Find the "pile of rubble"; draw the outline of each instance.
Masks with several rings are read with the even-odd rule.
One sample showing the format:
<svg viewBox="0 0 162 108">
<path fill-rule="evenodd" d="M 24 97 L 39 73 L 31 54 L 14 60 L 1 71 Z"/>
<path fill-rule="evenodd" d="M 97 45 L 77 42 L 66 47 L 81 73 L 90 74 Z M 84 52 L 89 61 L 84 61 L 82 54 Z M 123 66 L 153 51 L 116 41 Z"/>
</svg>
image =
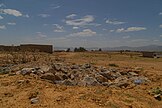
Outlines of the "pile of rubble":
<svg viewBox="0 0 162 108">
<path fill-rule="evenodd" d="M 50 66 L 45 66 L 33 68 L 24 68 L 21 70 L 16 72 L 15 74 L 28 75 L 36 75 L 41 79 L 49 81 L 55 84 L 58 84 L 72 86 L 98 86 L 117 87 L 124 88 L 136 85 L 142 84 L 150 82 L 146 76 L 141 75 L 141 68 L 133 68 L 135 69 L 127 68 L 122 69 L 118 68 L 111 68 L 97 67 L 90 64 L 86 64 L 80 65 L 75 64 L 55 63 Z"/>
</svg>

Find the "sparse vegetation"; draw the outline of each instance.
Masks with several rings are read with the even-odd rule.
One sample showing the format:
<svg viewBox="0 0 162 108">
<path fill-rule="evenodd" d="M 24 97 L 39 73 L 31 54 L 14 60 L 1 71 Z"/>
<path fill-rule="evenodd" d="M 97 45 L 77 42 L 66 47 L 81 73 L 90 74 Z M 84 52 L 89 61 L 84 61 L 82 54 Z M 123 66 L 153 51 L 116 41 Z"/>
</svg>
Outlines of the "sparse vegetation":
<svg viewBox="0 0 162 108">
<path fill-rule="evenodd" d="M 83 52 L 87 51 L 84 47 L 80 47 L 78 48 L 74 48 L 74 52 Z"/>
</svg>

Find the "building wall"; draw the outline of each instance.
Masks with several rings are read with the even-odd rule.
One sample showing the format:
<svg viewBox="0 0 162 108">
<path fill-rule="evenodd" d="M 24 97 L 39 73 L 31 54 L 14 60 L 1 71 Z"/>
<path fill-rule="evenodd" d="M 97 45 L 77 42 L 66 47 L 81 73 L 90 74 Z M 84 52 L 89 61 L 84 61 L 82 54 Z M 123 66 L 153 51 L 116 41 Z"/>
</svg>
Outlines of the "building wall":
<svg viewBox="0 0 162 108">
<path fill-rule="evenodd" d="M 0 51 L 19 51 L 20 50 L 20 46 L 6 46 L 0 45 Z"/>
<path fill-rule="evenodd" d="M 31 51 L 36 51 L 43 52 L 52 53 L 53 51 L 53 46 L 51 45 L 42 45 L 28 44 L 23 44 L 25 45 L 20 45 L 20 49 L 22 50 Z"/>
<path fill-rule="evenodd" d="M 53 53 L 53 46 L 51 45 L 43 45 L 29 44 L 22 44 L 24 45 L 16 46 L 6 46 L 0 45 L 0 51 L 37 51 L 42 52 Z"/>
<path fill-rule="evenodd" d="M 142 52 L 143 56 L 144 57 L 148 57 L 153 58 L 154 56 L 154 52 Z"/>
</svg>

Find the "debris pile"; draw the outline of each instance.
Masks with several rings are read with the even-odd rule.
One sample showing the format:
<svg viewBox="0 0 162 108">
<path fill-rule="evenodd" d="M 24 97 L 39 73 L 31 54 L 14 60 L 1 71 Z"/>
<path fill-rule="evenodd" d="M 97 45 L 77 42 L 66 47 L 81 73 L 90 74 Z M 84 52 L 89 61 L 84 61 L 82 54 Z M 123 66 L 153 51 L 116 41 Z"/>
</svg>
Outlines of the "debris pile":
<svg viewBox="0 0 162 108">
<path fill-rule="evenodd" d="M 90 64 L 84 64 L 80 65 L 76 64 L 56 63 L 54 63 L 50 66 L 46 66 L 31 68 L 24 68 L 19 71 L 16 72 L 16 74 L 26 75 L 30 75 L 32 74 L 36 75 L 41 79 L 46 80 L 52 83 L 57 84 L 71 86 L 101 86 L 126 88 L 126 87 L 138 85 L 142 84 L 146 84 L 151 81 L 146 77 L 142 75 L 141 74 L 141 68 L 127 68 L 123 69 L 117 68 L 113 68 L 97 67 Z"/>
</svg>

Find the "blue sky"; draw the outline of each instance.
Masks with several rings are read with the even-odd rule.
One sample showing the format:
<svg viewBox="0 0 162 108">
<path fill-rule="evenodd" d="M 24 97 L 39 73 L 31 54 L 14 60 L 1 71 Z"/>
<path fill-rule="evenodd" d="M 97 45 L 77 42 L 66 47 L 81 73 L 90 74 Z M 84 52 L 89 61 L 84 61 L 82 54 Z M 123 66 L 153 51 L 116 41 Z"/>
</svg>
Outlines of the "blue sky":
<svg viewBox="0 0 162 108">
<path fill-rule="evenodd" d="M 50 44 L 59 47 L 77 47 L 81 46 L 86 47 L 108 47 L 129 46 L 133 46 L 158 45 L 162 45 L 162 0 L 0 0 L 0 44 L 9 45 L 18 45 L 24 43 Z"/>
</svg>

